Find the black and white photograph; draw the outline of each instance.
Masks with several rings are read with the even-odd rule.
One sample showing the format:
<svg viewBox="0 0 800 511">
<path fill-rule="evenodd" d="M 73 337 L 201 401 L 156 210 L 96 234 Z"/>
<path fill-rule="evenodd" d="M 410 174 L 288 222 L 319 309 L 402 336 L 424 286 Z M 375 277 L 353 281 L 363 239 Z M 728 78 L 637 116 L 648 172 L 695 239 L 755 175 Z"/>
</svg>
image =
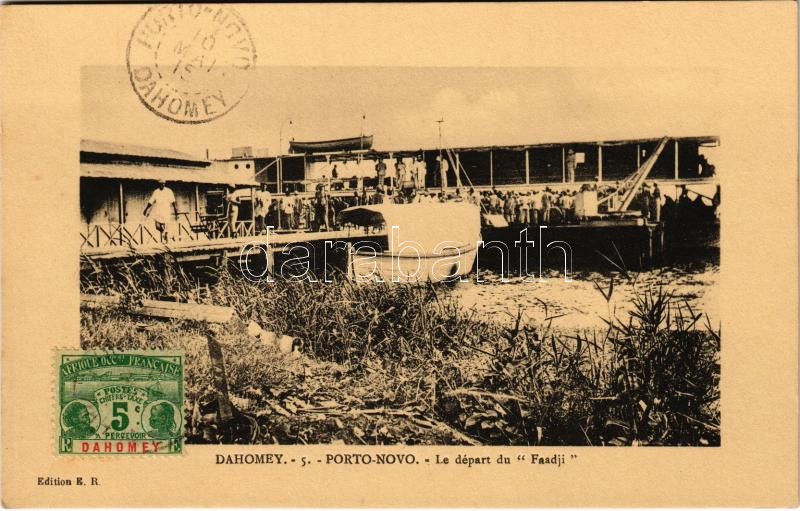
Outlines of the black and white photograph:
<svg viewBox="0 0 800 511">
<path fill-rule="evenodd" d="M 197 106 L 161 83 L 147 67 L 84 67 L 81 78 L 80 215 L 81 346 L 85 349 L 182 349 L 187 357 L 184 419 L 187 443 L 647 446 L 719 446 L 721 322 L 717 309 L 723 142 L 717 135 L 716 71 L 683 69 L 462 68 L 255 67 L 237 78 L 247 80 L 245 97 L 216 121 L 192 126 L 192 137 L 183 136 Z M 200 101 L 199 112 L 216 106 Z M 185 63 L 177 74 L 194 72 Z"/>
<path fill-rule="evenodd" d="M 796 507 L 798 502 L 798 229 L 797 2 L 659 2 L 143 4 L 9 4 L 0 9 L 0 185 L 2 196 L 2 504 L 9 507 L 354 508 L 501 508 Z"/>
</svg>

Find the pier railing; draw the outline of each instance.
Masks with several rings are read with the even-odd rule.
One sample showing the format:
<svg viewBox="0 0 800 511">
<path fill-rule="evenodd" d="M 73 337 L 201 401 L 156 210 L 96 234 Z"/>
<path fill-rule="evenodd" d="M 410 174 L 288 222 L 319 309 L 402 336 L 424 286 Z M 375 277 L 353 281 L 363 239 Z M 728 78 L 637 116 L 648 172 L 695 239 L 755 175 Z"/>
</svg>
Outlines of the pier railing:
<svg viewBox="0 0 800 511">
<path fill-rule="evenodd" d="M 181 221 L 168 224 L 165 237 L 156 229 L 154 222 L 140 223 L 103 223 L 88 224 L 80 233 L 81 239 L 81 249 L 103 248 L 120 246 L 133 247 L 155 245 L 168 245 L 173 242 L 253 236 L 257 235 L 255 223 L 251 220 L 236 222 L 232 227 L 228 220 L 215 220 L 201 224 L 193 224 Z"/>
</svg>

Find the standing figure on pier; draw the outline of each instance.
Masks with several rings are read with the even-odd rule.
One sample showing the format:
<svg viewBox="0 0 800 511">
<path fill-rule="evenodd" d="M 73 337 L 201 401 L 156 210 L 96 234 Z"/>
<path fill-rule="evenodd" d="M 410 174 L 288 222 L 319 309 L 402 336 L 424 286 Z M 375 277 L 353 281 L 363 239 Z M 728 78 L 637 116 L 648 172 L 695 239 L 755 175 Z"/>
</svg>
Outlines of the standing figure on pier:
<svg viewBox="0 0 800 511">
<path fill-rule="evenodd" d="M 227 232 L 229 237 L 237 237 L 238 233 L 237 226 L 239 212 L 239 208 L 241 201 L 237 193 L 235 184 L 229 184 L 224 198 L 226 206 L 226 215 L 228 222 Z"/>
<path fill-rule="evenodd" d="M 302 199 L 299 195 L 297 191 L 293 191 L 294 207 L 294 224 L 296 229 L 300 229 L 302 220 L 303 212 L 303 208 Z"/>
<path fill-rule="evenodd" d="M 565 165 L 566 169 L 566 174 L 567 182 L 571 183 L 575 183 L 576 159 L 576 155 L 574 149 L 569 149 L 566 154 Z"/>
<path fill-rule="evenodd" d="M 404 185 L 406 178 L 406 166 L 401 157 L 397 157 L 395 165 L 395 186 L 398 190 L 403 191 Z"/>
<path fill-rule="evenodd" d="M 650 220 L 651 206 L 652 198 L 650 194 L 649 188 L 646 184 L 641 187 L 640 192 L 639 204 L 642 217 L 646 220 Z"/>
<path fill-rule="evenodd" d="M 328 195 L 325 184 L 325 176 L 323 176 L 323 180 L 316 185 L 315 196 L 315 214 L 316 230 L 321 230 L 324 225 L 326 230 L 329 230 L 328 199 Z"/>
<path fill-rule="evenodd" d="M 426 180 L 427 168 L 426 163 L 423 159 L 421 151 L 416 157 L 416 161 L 414 165 L 415 188 L 420 189 L 427 189 L 426 184 Z"/>
<path fill-rule="evenodd" d="M 530 224 L 530 206 L 528 193 L 524 193 L 519 197 L 518 206 L 520 212 L 519 216 L 519 220 L 522 224 L 526 225 Z"/>
<path fill-rule="evenodd" d="M 654 222 L 660 222 L 661 214 L 661 192 L 659 188 L 656 182 L 652 194 L 651 213 L 651 217 Z"/>
<path fill-rule="evenodd" d="M 541 196 L 538 191 L 533 191 L 531 198 L 531 223 L 537 226 L 540 222 L 540 211 L 542 207 Z"/>
<path fill-rule="evenodd" d="M 254 196 L 254 216 L 257 232 L 264 234 L 266 232 L 267 224 L 267 217 L 272 200 L 270 192 L 268 191 L 266 183 L 261 183 L 260 189 L 255 191 Z"/>
<path fill-rule="evenodd" d="M 282 227 L 288 230 L 293 230 L 294 228 L 293 222 L 294 218 L 294 211 L 293 200 L 290 194 L 288 192 L 281 200 L 282 217 L 284 220 Z"/>
<path fill-rule="evenodd" d="M 377 179 L 376 188 L 377 191 L 383 191 L 386 174 L 387 165 L 383 162 L 383 157 L 378 157 L 375 167 Z"/>
<path fill-rule="evenodd" d="M 437 159 L 439 165 L 440 181 L 440 185 L 443 190 L 448 188 L 448 180 L 447 173 L 449 169 L 449 164 L 446 157 L 445 157 L 440 154 Z"/>
<path fill-rule="evenodd" d="M 542 207 L 541 222 L 546 225 L 550 223 L 550 210 L 552 203 L 552 197 L 549 188 L 545 188 L 542 194 L 541 201 Z"/>
<path fill-rule="evenodd" d="M 176 221 L 178 217 L 178 212 L 176 202 L 173 191 L 166 185 L 166 181 L 162 179 L 158 181 L 159 186 L 152 194 L 144 210 L 143 214 L 146 218 L 152 212 L 156 230 L 160 233 L 160 241 L 166 243 L 168 240 L 168 226 L 171 222 L 170 210 L 174 213 Z M 120 219 L 120 223 L 124 223 L 124 219 Z"/>
</svg>

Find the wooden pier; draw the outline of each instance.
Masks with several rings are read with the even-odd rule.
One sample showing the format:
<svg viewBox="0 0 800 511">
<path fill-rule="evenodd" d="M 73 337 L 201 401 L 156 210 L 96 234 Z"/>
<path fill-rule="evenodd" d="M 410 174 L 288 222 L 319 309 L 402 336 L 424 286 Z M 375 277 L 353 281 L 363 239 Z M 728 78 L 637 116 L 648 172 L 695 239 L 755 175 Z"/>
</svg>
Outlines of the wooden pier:
<svg viewBox="0 0 800 511">
<path fill-rule="evenodd" d="M 322 231 L 270 232 L 269 236 L 262 235 L 227 238 L 172 241 L 165 243 L 154 243 L 143 245 L 109 245 L 97 248 L 83 248 L 80 255 L 96 260 L 111 260 L 170 254 L 179 262 L 185 262 L 202 260 L 217 256 L 224 256 L 230 258 L 238 258 L 243 249 L 249 245 L 266 244 L 270 251 L 282 251 L 286 246 L 305 244 L 323 244 L 327 241 L 335 241 L 355 242 L 377 238 L 387 235 L 384 230 L 354 228 L 330 231 Z"/>
<path fill-rule="evenodd" d="M 244 258 L 269 258 L 270 264 L 289 247 L 301 245 L 312 246 L 322 254 L 325 250 L 325 243 L 341 241 L 351 243 L 362 241 L 378 241 L 387 235 L 387 230 L 348 228 L 343 230 L 323 231 L 270 232 L 269 236 L 263 235 L 228 238 L 171 241 L 167 243 L 152 243 L 144 245 L 110 245 L 97 248 L 87 247 L 81 250 L 81 256 L 98 261 L 122 261 L 161 255 L 171 255 L 177 262 L 199 264 L 224 258 L 234 261 L 240 261 Z M 597 252 L 612 251 L 610 243 L 641 264 L 649 265 L 660 257 L 665 249 L 663 225 L 634 218 L 610 218 L 571 224 L 555 224 L 544 226 L 543 235 L 546 242 L 560 240 L 572 245 L 574 257 L 595 256 Z M 529 238 L 539 242 L 539 225 L 516 225 L 500 228 L 483 228 L 482 235 L 484 242 L 502 241 L 513 251 L 521 230 L 527 227 L 529 231 Z M 259 247 L 246 254 L 248 246 Z"/>
</svg>

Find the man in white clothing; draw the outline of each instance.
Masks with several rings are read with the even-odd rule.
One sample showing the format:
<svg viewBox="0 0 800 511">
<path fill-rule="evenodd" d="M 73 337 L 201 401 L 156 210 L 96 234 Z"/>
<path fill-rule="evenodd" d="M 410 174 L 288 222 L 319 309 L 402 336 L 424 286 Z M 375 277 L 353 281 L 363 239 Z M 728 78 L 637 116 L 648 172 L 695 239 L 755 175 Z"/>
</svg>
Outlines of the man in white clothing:
<svg viewBox="0 0 800 511">
<path fill-rule="evenodd" d="M 156 229 L 159 232 L 162 243 L 168 241 L 168 226 L 171 222 L 171 212 L 173 213 L 176 220 L 178 216 L 178 211 L 173 191 L 166 186 L 166 181 L 162 179 L 159 182 L 159 186 L 152 194 L 145 208 L 143 213 L 145 217 L 150 217 L 151 213 L 154 221 Z"/>
</svg>

